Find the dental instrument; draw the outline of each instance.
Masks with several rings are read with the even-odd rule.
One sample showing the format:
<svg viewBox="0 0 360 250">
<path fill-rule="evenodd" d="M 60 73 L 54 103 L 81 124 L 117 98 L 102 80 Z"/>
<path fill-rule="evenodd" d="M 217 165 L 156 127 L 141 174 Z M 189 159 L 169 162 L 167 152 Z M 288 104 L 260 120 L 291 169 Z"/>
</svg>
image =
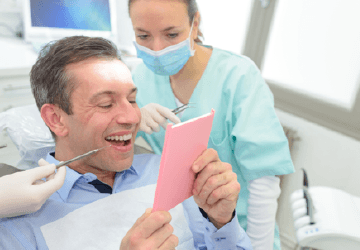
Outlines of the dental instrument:
<svg viewBox="0 0 360 250">
<path fill-rule="evenodd" d="M 306 200 L 307 214 L 309 216 L 310 220 L 310 225 L 315 224 L 313 213 L 313 202 L 310 194 L 308 190 L 308 180 L 307 175 L 305 169 L 301 169 L 303 170 L 303 185 L 304 199 Z"/>
<path fill-rule="evenodd" d="M 7 147 L 7 144 L 3 144 L 5 145 L 0 145 L 0 149 L 3 148 Z"/>
<path fill-rule="evenodd" d="M 175 115 L 183 111 L 188 108 L 196 108 L 193 106 L 189 106 L 189 104 L 195 104 L 193 103 L 189 103 L 185 104 L 179 107 L 172 110 L 172 111 Z"/>
<path fill-rule="evenodd" d="M 75 161 L 79 160 L 83 158 L 91 155 L 103 149 L 112 146 L 110 145 L 97 149 L 93 150 L 86 153 L 73 158 L 73 159 L 65 161 L 58 162 L 60 163 L 56 165 L 56 169 L 57 169 L 62 166 L 69 164 Z"/>
</svg>

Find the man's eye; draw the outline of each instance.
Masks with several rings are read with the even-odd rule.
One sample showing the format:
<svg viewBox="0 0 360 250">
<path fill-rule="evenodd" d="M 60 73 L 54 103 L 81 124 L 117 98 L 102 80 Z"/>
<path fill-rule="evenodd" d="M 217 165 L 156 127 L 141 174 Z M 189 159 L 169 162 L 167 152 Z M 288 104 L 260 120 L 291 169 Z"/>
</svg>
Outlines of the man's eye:
<svg viewBox="0 0 360 250">
<path fill-rule="evenodd" d="M 108 104 L 110 105 L 100 105 L 99 107 L 106 109 L 108 109 L 112 107 L 112 104 Z"/>
<path fill-rule="evenodd" d="M 128 101 L 132 104 L 135 104 L 137 102 L 135 101 Z"/>
</svg>

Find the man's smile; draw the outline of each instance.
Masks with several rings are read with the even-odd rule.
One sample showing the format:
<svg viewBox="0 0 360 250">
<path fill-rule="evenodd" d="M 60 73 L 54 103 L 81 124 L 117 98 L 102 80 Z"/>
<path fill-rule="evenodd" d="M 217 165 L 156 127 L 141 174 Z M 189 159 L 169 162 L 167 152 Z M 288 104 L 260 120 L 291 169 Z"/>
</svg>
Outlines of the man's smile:
<svg viewBox="0 0 360 250">
<path fill-rule="evenodd" d="M 132 139 L 133 133 L 131 132 L 120 132 L 118 133 L 114 133 L 106 137 L 105 140 L 111 144 L 113 149 L 123 152 L 127 152 L 131 150 L 132 148 Z"/>
</svg>

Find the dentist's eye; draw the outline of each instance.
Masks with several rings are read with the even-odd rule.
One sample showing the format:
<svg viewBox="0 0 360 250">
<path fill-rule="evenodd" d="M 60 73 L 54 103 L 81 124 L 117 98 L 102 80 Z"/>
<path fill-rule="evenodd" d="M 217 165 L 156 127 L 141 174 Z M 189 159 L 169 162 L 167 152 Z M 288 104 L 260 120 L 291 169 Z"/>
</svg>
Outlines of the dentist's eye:
<svg viewBox="0 0 360 250">
<path fill-rule="evenodd" d="M 167 35 L 169 36 L 167 37 L 172 38 L 176 38 L 178 35 L 178 33 L 172 33 Z"/>
<path fill-rule="evenodd" d="M 146 35 L 138 35 L 136 36 L 142 40 L 144 40 L 148 38 L 150 36 Z"/>
<path fill-rule="evenodd" d="M 132 104 L 136 104 L 136 101 L 128 101 Z"/>
</svg>

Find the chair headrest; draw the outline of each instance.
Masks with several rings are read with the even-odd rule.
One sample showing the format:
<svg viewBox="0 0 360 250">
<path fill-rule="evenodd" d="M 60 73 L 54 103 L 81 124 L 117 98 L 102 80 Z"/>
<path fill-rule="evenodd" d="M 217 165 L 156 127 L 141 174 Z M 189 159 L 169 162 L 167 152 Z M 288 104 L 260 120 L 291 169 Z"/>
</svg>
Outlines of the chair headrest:
<svg viewBox="0 0 360 250">
<path fill-rule="evenodd" d="M 55 150 L 55 141 L 51 134 L 49 129 L 44 122 L 36 105 L 34 104 L 21 107 L 12 108 L 4 112 L 0 113 L 0 131 L 6 129 L 7 132 L 10 138 L 17 148 L 22 159 L 17 163 L 16 167 L 20 169 L 27 169 L 39 166 L 37 163 L 40 158 L 45 158 L 48 152 Z"/>
</svg>

